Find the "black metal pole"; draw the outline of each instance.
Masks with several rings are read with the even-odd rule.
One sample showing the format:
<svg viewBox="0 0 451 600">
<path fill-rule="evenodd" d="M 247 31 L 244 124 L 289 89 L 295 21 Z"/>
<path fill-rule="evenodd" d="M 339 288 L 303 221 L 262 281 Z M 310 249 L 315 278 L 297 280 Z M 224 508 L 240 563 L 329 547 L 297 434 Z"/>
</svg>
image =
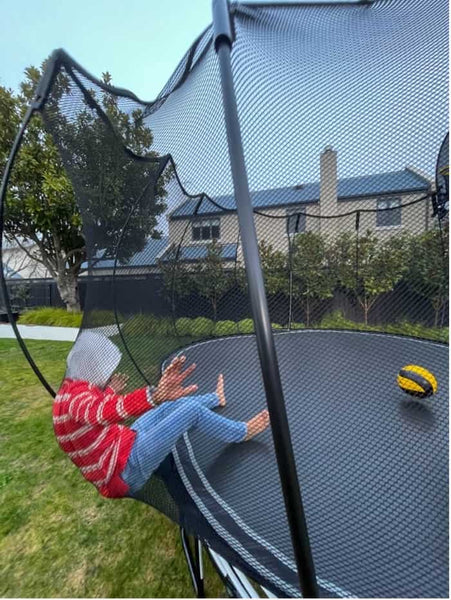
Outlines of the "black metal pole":
<svg viewBox="0 0 451 600">
<path fill-rule="evenodd" d="M 213 12 L 214 40 L 220 68 L 225 121 L 229 150 L 229 154 L 248 284 L 257 342 L 278 467 L 301 589 L 303 596 L 313 598 L 318 596 L 318 592 L 316 578 L 291 441 L 279 370 L 268 310 L 249 189 L 244 157 L 231 64 L 231 52 L 233 37 L 229 9 L 227 0 L 213 0 Z"/>
</svg>

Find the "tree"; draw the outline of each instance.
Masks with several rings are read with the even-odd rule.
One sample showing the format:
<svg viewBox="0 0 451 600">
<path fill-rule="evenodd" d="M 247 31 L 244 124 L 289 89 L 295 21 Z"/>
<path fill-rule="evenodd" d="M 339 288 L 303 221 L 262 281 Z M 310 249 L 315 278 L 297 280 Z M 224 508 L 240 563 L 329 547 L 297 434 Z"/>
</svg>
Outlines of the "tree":
<svg viewBox="0 0 451 600">
<path fill-rule="evenodd" d="M 97 90 L 91 90 L 91 98 L 98 103 L 114 127 L 108 127 L 92 101 L 74 92 L 74 82 L 61 71 L 56 80 L 44 112 L 45 127 L 39 115 L 35 115 L 30 123 L 14 167 L 6 200 L 4 229 L 6 238 L 20 247 L 33 260 L 42 263 L 56 282 L 60 294 L 69 311 L 80 309 L 77 278 L 86 266 L 87 257 L 92 263 L 99 259 L 116 257 L 123 264 L 143 248 L 149 236 L 158 237 L 157 217 L 164 209 L 165 183 L 173 176 L 169 168 L 154 187 L 157 162 L 134 159 L 117 139 L 121 137 L 132 152 L 155 159 L 158 155 L 150 150 L 153 140 L 151 132 L 140 119 L 142 111 L 122 112 L 116 96 Z M 39 69 L 30 66 L 17 96 L 1 87 L 0 121 L 17 120 L 24 114 L 41 74 Z M 9 134 L 1 137 L 0 160 L 8 153 L 11 141 Z M 104 84 L 112 83 L 107 72 L 103 77 Z M 65 113 L 68 99 L 72 103 Z M 56 144 L 61 152 L 64 164 L 60 157 Z M 74 183 L 73 187 L 65 168 Z"/>
<path fill-rule="evenodd" d="M 162 274 L 165 291 L 168 299 L 171 304 L 171 310 L 173 318 L 176 319 L 176 306 L 178 301 L 192 292 L 194 287 L 191 274 L 187 268 L 186 264 L 181 261 L 180 258 L 177 245 L 172 245 L 164 254 L 158 263 L 159 268 Z"/>
<path fill-rule="evenodd" d="M 274 249 L 272 245 L 264 240 L 259 241 L 259 252 L 265 287 L 267 294 L 276 294 L 281 293 L 288 294 L 289 282 L 289 275 L 287 263 L 287 256 L 284 252 Z M 247 284 L 246 272 L 244 266 L 238 270 L 237 277 L 239 285 L 247 294 L 248 289 Z"/>
<path fill-rule="evenodd" d="M 219 301 L 232 286 L 233 281 L 226 272 L 222 258 L 222 245 L 215 240 L 208 244 L 206 256 L 195 265 L 192 278 L 194 290 L 201 296 L 206 298 L 211 303 L 213 314 L 213 320 L 217 322 L 217 310 Z"/>
<path fill-rule="evenodd" d="M 344 232 L 335 240 L 330 253 L 334 273 L 340 285 L 355 297 L 364 312 L 364 324 L 368 325 L 368 317 L 370 312 L 379 296 L 392 290 L 405 274 L 407 267 L 407 255 L 409 245 L 406 236 L 394 236 L 381 243 L 375 234 L 369 230 L 364 235 L 358 236 L 352 233 Z"/>
<path fill-rule="evenodd" d="M 327 260 L 327 247 L 324 237 L 314 232 L 306 232 L 295 236 L 292 242 L 291 254 L 292 290 L 293 297 L 299 302 L 305 312 L 306 326 L 310 325 L 312 311 L 320 300 L 324 300 L 333 296 L 335 280 L 330 270 Z"/>
<path fill-rule="evenodd" d="M 406 280 L 409 286 L 426 299 L 430 301 L 434 311 L 434 326 L 438 326 L 440 313 L 448 301 L 449 285 L 448 260 L 447 256 L 449 231 L 447 226 L 442 229 L 433 229 L 413 238 L 410 245 L 408 269 L 406 276 Z"/>
</svg>

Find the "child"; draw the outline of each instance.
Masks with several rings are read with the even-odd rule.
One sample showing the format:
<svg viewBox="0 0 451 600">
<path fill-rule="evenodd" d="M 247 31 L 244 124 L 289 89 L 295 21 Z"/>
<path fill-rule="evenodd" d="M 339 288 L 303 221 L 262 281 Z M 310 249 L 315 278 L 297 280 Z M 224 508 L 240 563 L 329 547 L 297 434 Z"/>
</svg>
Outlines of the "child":
<svg viewBox="0 0 451 600">
<path fill-rule="evenodd" d="M 97 487 L 98 491 L 106 497 L 121 497 L 134 494 L 142 487 L 184 433 L 195 425 L 213 437 L 226 442 L 238 442 L 250 439 L 268 427 L 269 421 L 268 413 L 265 409 L 246 423 L 224 418 L 210 409 L 226 405 L 223 376 L 219 375 L 216 393 L 187 397 L 198 389 L 195 384 L 183 388 L 183 381 L 196 369 L 194 364 L 184 370 L 185 357 L 176 357 L 165 370 L 156 388 L 146 387 L 124 395 L 119 395 L 126 383 L 123 376 L 113 375 L 121 360 L 121 352 L 114 343 L 101 334 L 87 331 L 80 334 L 68 357 L 66 377 L 54 401 L 53 416 L 54 429 L 59 445 L 79 468 L 83 476 Z M 130 428 L 120 423 L 132 417 L 139 417 Z"/>
</svg>

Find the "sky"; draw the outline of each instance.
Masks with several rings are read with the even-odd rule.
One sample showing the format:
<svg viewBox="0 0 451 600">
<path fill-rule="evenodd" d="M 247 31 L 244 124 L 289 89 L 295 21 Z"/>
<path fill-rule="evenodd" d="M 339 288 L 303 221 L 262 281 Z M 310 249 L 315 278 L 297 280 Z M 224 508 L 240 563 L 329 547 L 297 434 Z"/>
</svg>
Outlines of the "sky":
<svg viewBox="0 0 451 600">
<path fill-rule="evenodd" d="M 63 48 L 78 62 L 94 75 L 100 77 L 103 72 L 108 71 L 112 74 L 114 84 L 128 89 L 144 100 L 154 100 L 193 41 L 211 21 L 211 0 L 0 0 L 0 11 L 2 23 L 0 41 L 0 85 L 17 90 L 27 65 L 39 65 L 55 48 Z"/>
</svg>

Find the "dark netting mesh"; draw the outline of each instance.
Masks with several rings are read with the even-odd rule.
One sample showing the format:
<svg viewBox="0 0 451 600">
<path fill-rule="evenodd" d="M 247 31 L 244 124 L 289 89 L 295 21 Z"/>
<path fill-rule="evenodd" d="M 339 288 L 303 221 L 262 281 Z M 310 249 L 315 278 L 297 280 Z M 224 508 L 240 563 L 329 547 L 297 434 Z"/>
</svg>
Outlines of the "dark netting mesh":
<svg viewBox="0 0 451 600">
<path fill-rule="evenodd" d="M 334 597 L 447 597 L 448 588 L 448 187 L 446 2 L 376 1 L 355 5 L 232 5 L 235 39 L 232 59 L 241 128 L 265 284 L 320 595 Z M 97 334 L 96 352 L 116 371 L 129 376 L 126 391 L 158 383 L 161 371 L 173 356 L 184 355 L 198 366 L 190 378 L 202 394 L 214 391 L 219 373 L 224 373 L 227 404 L 219 413 L 244 422 L 266 406 L 249 298 L 239 226 L 229 162 L 218 66 L 210 27 L 198 38 L 155 103 L 144 103 L 125 92 L 102 85 L 64 55 L 41 114 L 72 182 L 82 219 L 86 247 L 79 282 L 84 313 L 82 329 Z M 135 497 L 157 507 L 268 589 L 284 597 L 300 594 L 271 435 L 269 429 L 250 442 L 228 445 L 198 428 L 189 429 Z M 424 399 L 407 394 L 397 386 L 397 374 L 408 364 L 432 371 L 438 383 L 436 393 Z M 422 370 L 410 387 L 418 393 L 427 376 Z M 8 205 L 4 216 L 7 244 L 19 243 L 8 232 Z M 90 466 L 75 458 L 88 480 Z M 111 343 L 122 352 L 119 363 Z"/>
</svg>

